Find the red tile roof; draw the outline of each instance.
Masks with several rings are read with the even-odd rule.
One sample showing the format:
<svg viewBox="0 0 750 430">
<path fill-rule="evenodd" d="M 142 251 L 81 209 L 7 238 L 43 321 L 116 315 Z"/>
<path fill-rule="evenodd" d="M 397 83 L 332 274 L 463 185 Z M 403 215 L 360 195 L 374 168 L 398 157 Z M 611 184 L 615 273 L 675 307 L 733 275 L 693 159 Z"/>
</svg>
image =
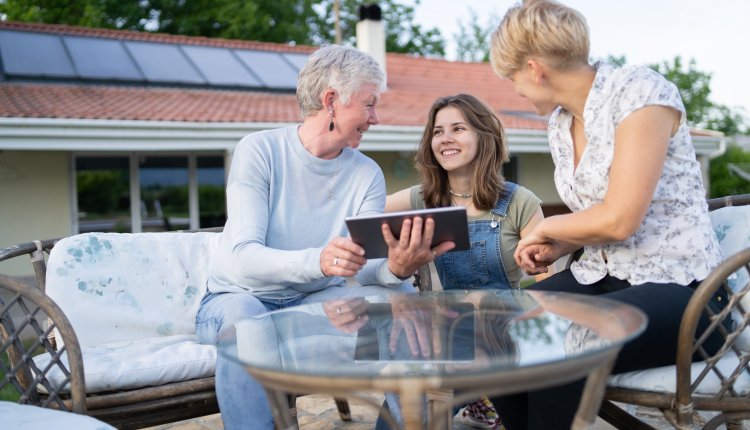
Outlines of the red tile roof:
<svg viewBox="0 0 750 430">
<path fill-rule="evenodd" d="M 0 82 L 0 117 L 189 121 L 204 122 L 295 122 L 300 119 L 295 95 L 291 94 L 252 91 L 89 84 L 81 82 L 71 83 Z M 497 77 L 487 63 L 465 63 L 388 53 L 387 58 L 388 90 L 383 93 L 379 111 L 382 125 L 423 125 L 430 105 L 437 97 L 464 92 L 471 93 L 483 99 L 499 112 L 506 127 L 521 129 L 546 129 L 546 121 L 534 118 L 530 103 L 516 94 L 508 81 Z M 16 23 L 0 23 L 0 29 L 148 41 L 288 52 L 312 52 L 314 47 L 257 42 L 171 35 L 42 24 Z M 502 113 L 506 111 L 530 113 L 530 117 Z"/>
</svg>

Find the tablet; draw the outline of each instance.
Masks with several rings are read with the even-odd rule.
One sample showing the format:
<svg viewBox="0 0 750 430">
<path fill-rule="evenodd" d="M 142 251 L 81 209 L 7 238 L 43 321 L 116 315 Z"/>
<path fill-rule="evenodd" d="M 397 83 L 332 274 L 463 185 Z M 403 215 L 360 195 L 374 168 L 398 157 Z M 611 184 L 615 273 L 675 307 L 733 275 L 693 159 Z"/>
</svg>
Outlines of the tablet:
<svg viewBox="0 0 750 430">
<path fill-rule="evenodd" d="M 345 219 L 350 235 L 353 241 L 364 248 L 366 258 L 387 258 L 388 248 L 382 235 L 381 226 L 383 221 L 387 222 L 394 236 L 398 239 L 404 219 L 420 216 L 424 218 L 432 218 L 435 222 L 435 231 L 432 242 L 431 248 L 444 241 L 453 241 L 457 246 L 450 251 L 466 250 L 470 249 L 467 216 L 465 207 L 446 207 L 387 213 L 356 217 L 349 217 Z"/>
</svg>

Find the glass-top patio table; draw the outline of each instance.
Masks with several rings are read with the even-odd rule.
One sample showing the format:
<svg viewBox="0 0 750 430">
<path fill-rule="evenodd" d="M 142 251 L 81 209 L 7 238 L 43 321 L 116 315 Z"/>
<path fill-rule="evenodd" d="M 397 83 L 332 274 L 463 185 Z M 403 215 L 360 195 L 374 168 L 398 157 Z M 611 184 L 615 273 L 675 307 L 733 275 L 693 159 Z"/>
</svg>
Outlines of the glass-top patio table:
<svg viewBox="0 0 750 430">
<path fill-rule="evenodd" d="M 482 394 L 508 394 L 562 384 L 589 376 L 573 428 L 587 428 L 593 423 L 604 392 L 607 377 L 623 344 L 641 333 L 646 324 L 646 316 L 634 307 L 606 299 L 583 295 L 515 290 L 465 291 L 430 292 L 410 295 L 398 294 L 304 305 L 273 312 L 237 323 L 235 330 L 219 342 L 219 352 L 243 365 L 266 389 L 278 429 L 296 428 L 296 424 L 289 414 L 286 393 L 327 393 L 341 398 L 352 397 L 368 402 L 365 391 L 396 393 L 405 429 L 449 427 L 452 406 L 474 400 Z M 389 412 L 383 411 L 384 418 L 395 428 L 396 422 Z"/>
</svg>

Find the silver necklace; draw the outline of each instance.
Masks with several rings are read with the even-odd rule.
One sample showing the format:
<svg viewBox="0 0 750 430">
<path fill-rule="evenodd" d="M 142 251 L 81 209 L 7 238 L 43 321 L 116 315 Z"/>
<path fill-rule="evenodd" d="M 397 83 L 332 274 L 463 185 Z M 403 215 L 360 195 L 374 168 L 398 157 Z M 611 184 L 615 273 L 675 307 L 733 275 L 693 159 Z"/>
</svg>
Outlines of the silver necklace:
<svg viewBox="0 0 750 430">
<path fill-rule="evenodd" d="M 333 186 L 336 182 L 338 176 L 339 170 L 339 160 L 341 156 L 341 152 L 336 158 L 336 168 L 334 176 L 331 184 L 328 189 L 329 197 L 331 201 L 335 200 L 335 196 L 333 190 Z M 310 163 L 312 168 L 313 163 L 312 156 L 310 152 L 303 143 L 303 147 Z"/>
<path fill-rule="evenodd" d="M 449 188 L 448 190 L 450 194 L 456 197 L 458 197 L 466 199 L 470 198 L 473 196 L 473 192 L 472 194 L 463 194 L 457 193 L 453 191 Z"/>
</svg>

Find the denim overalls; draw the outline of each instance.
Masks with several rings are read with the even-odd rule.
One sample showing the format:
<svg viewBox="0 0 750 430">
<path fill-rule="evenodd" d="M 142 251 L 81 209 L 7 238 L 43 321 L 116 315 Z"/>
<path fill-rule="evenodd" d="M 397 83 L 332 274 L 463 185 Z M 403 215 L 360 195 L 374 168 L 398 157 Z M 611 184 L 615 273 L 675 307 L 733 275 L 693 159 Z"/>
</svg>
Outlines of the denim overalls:
<svg viewBox="0 0 750 430">
<path fill-rule="evenodd" d="M 449 252 L 438 257 L 435 261 L 437 272 L 444 290 L 453 289 L 511 289 L 509 279 L 503 264 L 500 249 L 500 224 L 506 216 L 511 199 L 519 185 L 506 181 L 504 191 L 491 212 L 492 220 L 479 220 L 469 221 L 469 228 L 470 250 Z"/>
</svg>

